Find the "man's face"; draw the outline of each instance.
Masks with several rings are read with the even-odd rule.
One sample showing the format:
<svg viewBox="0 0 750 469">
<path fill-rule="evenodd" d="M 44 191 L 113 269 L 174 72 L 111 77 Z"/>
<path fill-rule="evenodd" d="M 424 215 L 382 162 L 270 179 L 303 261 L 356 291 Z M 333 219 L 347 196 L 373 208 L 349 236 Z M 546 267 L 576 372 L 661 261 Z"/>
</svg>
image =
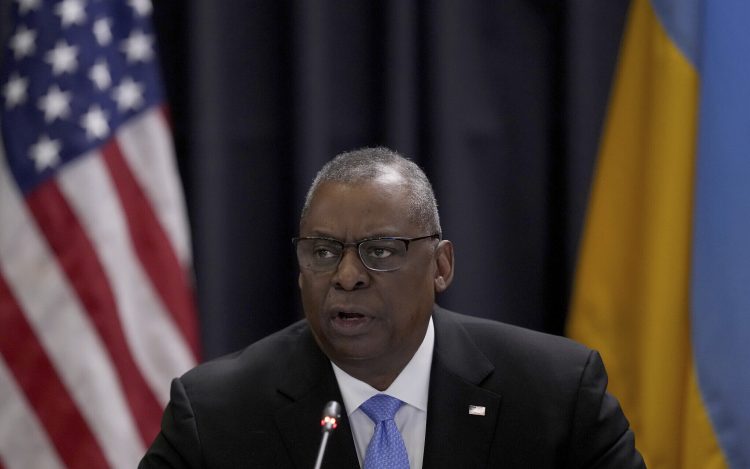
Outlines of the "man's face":
<svg viewBox="0 0 750 469">
<path fill-rule="evenodd" d="M 341 368 L 356 376 L 358 370 L 379 374 L 398 373 L 411 358 L 423 339 L 433 306 L 436 288 L 442 291 L 439 264 L 435 238 L 410 243 L 404 265 L 394 272 L 377 272 L 368 270 L 362 263 L 355 248 L 345 249 L 338 267 L 331 272 L 320 273 L 301 268 L 299 278 L 303 307 L 314 336 L 325 353 Z M 337 183 L 324 183 L 317 189 L 307 214 L 300 227 L 300 236 L 323 236 L 349 242 L 380 236 L 417 237 L 431 235 L 408 218 L 406 193 L 401 177 L 392 175 L 372 182 L 353 185 Z"/>
</svg>

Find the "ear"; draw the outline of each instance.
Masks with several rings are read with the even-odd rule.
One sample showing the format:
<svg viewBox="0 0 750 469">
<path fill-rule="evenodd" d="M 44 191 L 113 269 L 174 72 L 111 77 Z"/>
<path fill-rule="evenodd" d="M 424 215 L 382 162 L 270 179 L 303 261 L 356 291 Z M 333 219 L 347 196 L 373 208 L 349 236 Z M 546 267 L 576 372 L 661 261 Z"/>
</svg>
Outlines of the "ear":
<svg viewBox="0 0 750 469">
<path fill-rule="evenodd" d="M 454 271 L 454 255 L 452 242 L 448 240 L 441 240 L 438 245 L 435 252 L 436 260 L 436 268 L 434 282 L 435 293 L 440 293 L 446 290 L 452 282 Z"/>
<path fill-rule="evenodd" d="M 301 291 L 302 287 L 302 273 L 301 271 L 298 275 L 298 286 L 300 289 Z"/>
</svg>

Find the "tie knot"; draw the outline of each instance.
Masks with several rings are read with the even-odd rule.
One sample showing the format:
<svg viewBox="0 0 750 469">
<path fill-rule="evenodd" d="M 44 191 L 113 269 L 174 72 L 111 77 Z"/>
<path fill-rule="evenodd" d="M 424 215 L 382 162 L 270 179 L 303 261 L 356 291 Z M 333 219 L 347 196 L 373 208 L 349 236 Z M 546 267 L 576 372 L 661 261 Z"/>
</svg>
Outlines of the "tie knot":
<svg viewBox="0 0 750 469">
<path fill-rule="evenodd" d="M 396 398 L 385 394 L 377 394 L 366 401 L 359 406 L 371 420 L 376 424 L 386 420 L 392 420 L 398 410 L 403 404 L 403 402 Z"/>
</svg>

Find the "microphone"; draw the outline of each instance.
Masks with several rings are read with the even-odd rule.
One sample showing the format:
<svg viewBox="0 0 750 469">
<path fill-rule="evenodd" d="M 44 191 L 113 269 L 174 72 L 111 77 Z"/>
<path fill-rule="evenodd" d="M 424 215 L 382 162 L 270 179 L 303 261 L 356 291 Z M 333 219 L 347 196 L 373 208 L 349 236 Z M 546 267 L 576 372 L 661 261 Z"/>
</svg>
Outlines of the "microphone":
<svg viewBox="0 0 750 469">
<path fill-rule="evenodd" d="M 314 469 L 320 469 L 329 436 L 332 431 L 338 426 L 338 419 L 340 419 L 341 407 L 339 403 L 335 401 L 329 401 L 323 409 L 321 423 L 322 437 Z"/>
</svg>

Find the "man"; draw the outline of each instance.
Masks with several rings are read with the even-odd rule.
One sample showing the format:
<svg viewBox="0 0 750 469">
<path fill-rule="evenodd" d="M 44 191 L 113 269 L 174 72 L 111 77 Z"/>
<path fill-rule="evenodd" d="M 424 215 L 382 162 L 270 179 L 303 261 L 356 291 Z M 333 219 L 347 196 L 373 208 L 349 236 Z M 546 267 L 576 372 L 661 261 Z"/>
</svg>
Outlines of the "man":
<svg viewBox="0 0 750 469">
<path fill-rule="evenodd" d="M 313 467 L 319 447 L 321 410 L 330 399 L 342 402 L 345 408 L 338 427 L 331 435 L 322 466 L 329 468 L 377 467 L 448 468 L 629 468 L 644 467 L 628 423 L 615 399 L 606 393 L 606 374 L 598 354 L 566 339 L 446 311 L 435 305 L 435 294 L 447 289 L 453 277 L 454 256 L 452 242 L 442 239 L 437 208 L 430 182 L 415 164 L 387 149 L 374 147 L 339 155 L 320 171 L 309 190 L 301 216 L 299 236 L 294 241 L 300 269 L 299 284 L 306 318 L 232 355 L 200 366 L 173 382 L 171 400 L 164 415 L 161 431 L 139 467 L 148 468 Z M 375 415 L 389 406 L 389 415 Z"/>
</svg>

